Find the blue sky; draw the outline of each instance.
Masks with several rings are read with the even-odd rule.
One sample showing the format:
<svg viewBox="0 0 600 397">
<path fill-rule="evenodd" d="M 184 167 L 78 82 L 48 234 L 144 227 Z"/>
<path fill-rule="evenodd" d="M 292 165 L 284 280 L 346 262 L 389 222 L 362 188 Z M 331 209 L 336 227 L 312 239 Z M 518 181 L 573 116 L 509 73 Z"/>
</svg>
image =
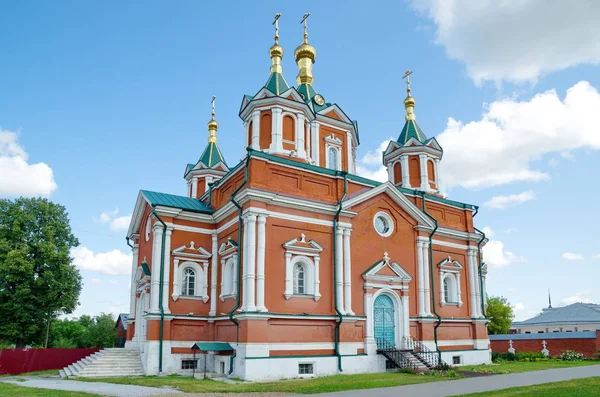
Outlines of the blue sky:
<svg viewBox="0 0 600 397">
<path fill-rule="evenodd" d="M 124 229 L 140 188 L 185 195 L 184 165 L 196 161 L 206 144 L 211 95 L 217 95 L 220 147 L 231 165 L 243 156 L 242 122 L 237 115 L 243 94 L 254 94 L 268 79 L 273 14 L 280 12 L 280 43 L 284 48 L 283 70 L 288 83 L 293 84 L 297 71 L 292 52 L 302 39 L 301 16 L 309 11 L 309 40 L 317 49 L 314 87 L 329 102 L 337 102 L 351 118 L 358 120 L 361 137 L 359 156 L 362 174 L 381 179 L 378 148 L 390 137 L 396 138 L 403 125 L 405 88 L 401 75 L 411 68 L 418 123 L 428 136 L 437 136 L 445 151 L 439 171 L 449 198 L 481 205 L 477 226 L 492 231 L 485 258 L 490 265 L 488 288 L 491 294 L 506 296 L 514 306 L 519 319 L 530 317 L 546 305 L 549 287 L 556 305 L 582 300 L 600 302 L 597 281 L 600 277 L 600 236 L 595 227 L 600 221 L 597 207 L 600 131 L 600 57 L 599 8 L 594 1 L 581 1 L 577 9 L 567 4 L 551 5 L 539 0 L 476 4 L 421 0 L 405 2 L 346 1 L 343 7 L 334 2 L 217 2 L 213 4 L 191 1 L 13 2 L 0 5 L 3 20 L 0 31 L 0 197 L 43 195 L 66 206 L 81 244 L 76 256 L 85 284 L 78 313 L 127 312 L 130 259 Z"/>
</svg>

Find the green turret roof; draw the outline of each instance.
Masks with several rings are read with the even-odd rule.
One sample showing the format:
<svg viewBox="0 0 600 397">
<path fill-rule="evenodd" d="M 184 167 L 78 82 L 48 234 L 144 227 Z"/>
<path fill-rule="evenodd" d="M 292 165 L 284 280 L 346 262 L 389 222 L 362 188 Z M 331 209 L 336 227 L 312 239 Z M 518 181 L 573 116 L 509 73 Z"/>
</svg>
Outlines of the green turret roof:
<svg viewBox="0 0 600 397">
<path fill-rule="evenodd" d="M 330 106 L 330 103 L 325 103 L 322 105 L 318 105 L 313 99 L 317 94 L 312 85 L 307 83 L 303 83 L 298 86 L 297 91 L 303 98 L 307 104 L 312 107 L 315 112 L 318 112 Z"/>
<path fill-rule="evenodd" d="M 201 156 L 198 162 L 204 164 L 207 168 L 211 168 L 221 162 L 222 162 L 226 165 L 225 160 L 216 142 L 209 142 L 207 146 Z"/>
<path fill-rule="evenodd" d="M 428 141 L 428 139 L 414 119 L 410 119 L 405 121 L 406 122 L 403 128 L 397 141 L 398 144 L 403 145 L 407 143 L 410 139 L 415 138 L 420 142 L 424 144 Z"/>
<path fill-rule="evenodd" d="M 270 76 L 266 84 L 265 83 L 265 88 L 267 89 L 276 95 L 279 95 L 289 89 L 289 87 L 282 74 L 273 72 Z"/>
</svg>

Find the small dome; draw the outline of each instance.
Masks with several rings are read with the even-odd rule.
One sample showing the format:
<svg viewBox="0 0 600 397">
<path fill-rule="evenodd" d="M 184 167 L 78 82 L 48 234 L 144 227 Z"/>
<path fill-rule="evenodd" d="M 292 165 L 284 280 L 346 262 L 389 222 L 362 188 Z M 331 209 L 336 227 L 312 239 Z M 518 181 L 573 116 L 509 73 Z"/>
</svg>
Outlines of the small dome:
<svg viewBox="0 0 600 397">
<path fill-rule="evenodd" d="M 218 129 L 218 122 L 217 124 L 216 120 L 213 119 L 209 121 L 207 125 L 209 130 L 215 129 L 214 130 Z"/>
<path fill-rule="evenodd" d="M 271 58 L 275 57 L 279 57 L 282 58 L 284 53 L 284 52 L 283 48 L 279 45 L 278 44 L 274 44 L 269 50 L 269 53 Z"/>
<path fill-rule="evenodd" d="M 415 105 L 415 99 L 411 96 L 409 95 L 405 98 L 404 103 L 405 107 L 414 107 Z"/>
<path fill-rule="evenodd" d="M 300 59 L 303 58 L 310 58 L 314 64 L 316 57 L 316 49 L 308 43 L 306 39 L 305 40 L 301 45 L 297 47 L 294 53 L 295 58 L 296 62 Z"/>
</svg>

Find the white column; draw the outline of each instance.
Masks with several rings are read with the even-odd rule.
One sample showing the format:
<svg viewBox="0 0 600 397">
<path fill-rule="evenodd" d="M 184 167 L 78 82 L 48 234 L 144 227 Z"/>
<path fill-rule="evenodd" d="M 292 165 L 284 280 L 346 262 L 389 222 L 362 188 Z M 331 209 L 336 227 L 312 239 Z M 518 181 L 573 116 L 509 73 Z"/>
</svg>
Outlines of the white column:
<svg viewBox="0 0 600 397">
<path fill-rule="evenodd" d="M 257 222 L 258 222 L 257 255 L 257 278 L 256 285 L 257 289 L 256 294 L 256 301 L 257 311 L 264 312 L 268 311 L 265 305 L 265 267 L 266 229 L 265 225 L 266 223 L 266 215 L 258 215 Z"/>
<path fill-rule="evenodd" d="M 423 257 L 423 242 L 417 239 L 417 262 L 418 284 L 418 305 L 419 317 L 425 317 L 426 315 L 425 305 L 424 288 L 424 280 Z"/>
<path fill-rule="evenodd" d="M 285 272 L 285 288 L 284 295 L 286 299 L 290 299 L 293 294 L 293 271 L 291 267 L 291 260 L 292 254 L 286 251 L 285 258 L 285 267 L 286 265 Z"/>
<path fill-rule="evenodd" d="M 427 162 L 427 156 L 423 154 L 421 154 L 420 156 L 419 154 L 420 166 L 420 171 L 421 185 L 420 190 L 425 191 L 429 191 L 428 177 Z"/>
<path fill-rule="evenodd" d="M 469 276 L 470 295 L 471 299 L 470 298 L 471 318 L 477 318 L 478 314 L 476 300 L 476 289 L 475 285 L 474 264 L 474 250 L 468 248 L 467 252 L 467 256 Z"/>
<path fill-rule="evenodd" d="M 259 150 L 259 139 L 260 117 L 260 111 L 256 110 L 252 113 L 252 141 L 249 145 L 253 148 L 251 149 Z"/>
<path fill-rule="evenodd" d="M 315 162 L 315 165 L 320 166 L 320 159 L 319 130 L 319 126 L 318 122 L 314 121 L 310 125 L 311 129 L 312 149 L 312 158 Z"/>
<path fill-rule="evenodd" d="M 425 310 L 428 316 L 432 316 L 431 305 L 431 279 L 432 275 L 430 274 L 429 261 L 429 242 L 424 240 L 423 245 L 423 255 L 424 277 L 424 286 L 425 306 Z"/>
<path fill-rule="evenodd" d="M 305 129 L 306 156 L 307 160 L 311 160 L 312 158 L 312 140 L 311 129 L 310 124 L 305 121 L 305 125 L 303 126 Z"/>
<path fill-rule="evenodd" d="M 435 168 L 434 166 L 435 178 L 436 190 L 439 191 L 441 191 L 440 182 L 441 180 L 439 174 L 439 164 L 440 160 L 439 159 L 435 159 L 434 162 Z"/>
<path fill-rule="evenodd" d="M 473 249 L 473 260 L 474 276 L 475 286 L 476 300 L 475 304 L 478 318 L 483 316 L 481 306 L 481 287 L 479 279 L 479 264 L 477 251 Z"/>
<path fill-rule="evenodd" d="M 197 197 L 198 177 L 193 177 L 192 180 L 192 188 L 191 197 L 193 198 L 197 198 Z"/>
<path fill-rule="evenodd" d="M 461 282 L 460 273 L 456 273 L 457 288 L 458 300 L 458 306 L 461 307 L 463 303 L 462 300 L 461 286 Z"/>
<path fill-rule="evenodd" d="M 245 147 L 251 146 L 250 145 L 251 136 L 250 138 L 249 135 L 249 121 L 244 121 L 243 126 L 244 126 L 245 136 L 244 140 L 245 142 Z"/>
<path fill-rule="evenodd" d="M 318 256 L 314 258 L 314 263 L 315 267 L 314 269 L 315 273 L 314 278 L 314 289 L 315 301 L 317 301 L 321 298 L 320 289 L 320 256 L 319 258 Z"/>
<path fill-rule="evenodd" d="M 444 306 L 446 302 L 445 299 L 444 289 L 444 285 L 443 280 L 444 272 L 440 270 L 439 272 L 440 288 L 439 286 L 440 294 L 440 306 Z"/>
<path fill-rule="evenodd" d="M 343 232 L 342 228 L 338 227 L 336 231 L 336 245 L 337 247 L 335 261 L 336 262 L 335 269 L 336 279 L 335 292 L 337 299 L 337 309 L 343 314 L 345 314 L 343 302 Z"/>
<path fill-rule="evenodd" d="M 207 192 L 209 188 L 209 186 L 213 181 L 213 176 L 206 176 L 205 179 L 205 192 Z"/>
<path fill-rule="evenodd" d="M 387 168 L 388 175 L 388 179 L 391 183 L 395 183 L 394 178 L 394 167 L 395 163 L 389 162 L 388 161 Z"/>
<path fill-rule="evenodd" d="M 173 291 L 172 296 L 173 300 L 175 300 L 179 297 L 181 292 L 179 284 L 180 279 L 179 268 L 179 259 L 175 259 L 173 262 Z"/>
<path fill-rule="evenodd" d="M 352 295 L 351 270 L 351 254 L 350 239 L 351 229 L 343 229 L 344 250 L 343 254 L 344 260 L 344 309 L 347 315 L 354 315 L 351 306 Z"/>
<path fill-rule="evenodd" d="M 403 333 L 403 339 L 405 338 L 409 338 L 410 336 L 410 327 L 409 304 L 409 297 L 410 296 L 406 295 L 406 290 L 404 295 L 401 297 L 402 301 L 403 317 L 402 321 Z M 402 340 L 397 342 L 398 344 L 402 342 Z"/>
<path fill-rule="evenodd" d="M 373 307 L 373 295 L 369 293 L 364 293 L 364 311 L 366 315 L 367 319 L 366 330 L 366 339 L 374 339 L 374 330 Z"/>
<path fill-rule="evenodd" d="M 151 283 L 150 306 L 149 312 L 154 313 L 159 313 L 159 302 L 160 274 L 160 256 L 162 240 L 162 234 L 163 230 L 162 226 L 156 226 L 153 230 L 152 264 L 151 269 Z"/>
<path fill-rule="evenodd" d="M 210 307 L 209 316 L 216 316 L 217 298 L 217 285 L 218 263 L 218 238 L 217 233 L 215 230 L 212 234 L 211 261 L 211 286 L 210 303 Z"/>
<path fill-rule="evenodd" d="M 138 263 L 139 257 L 139 249 L 138 245 L 134 240 L 132 251 L 132 267 L 130 291 L 130 311 L 129 318 L 132 319 L 136 316 L 135 310 L 136 290 L 136 282 L 135 278 L 137 270 Z"/>
<path fill-rule="evenodd" d="M 400 156 L 402 175 L 402 186 L 411 189 L 409 172 L 408 160 L 408 156 L 406 155 L 402 155 L 404 156 Z"/>
<path fill-rule="evenodd" d="M 347 167 L 347 171 L 350 172 L 353 170 L 352 163 L 353 163 L 352 152 L 352 136 L 351 132 L 347 132 L 347 162 L 348 166 Z"/>
<path fill-rule="evenodd" d="M 171 255 L 171 242 L 172 228 L 167 228 L 165 237 L 164 258 L 164 265 L 163 272 L 164 270 L 163 281 L 163 298 L 162 300 L 164 313 L 170 313 L 169 306 L 169 295 L 170 277 Z"/>
<path fill-rule="evenodd" d="M 252 312 L 256 311 L 255 292 L 255 287 L 256 249 L 256 226 L 257 214 L 247 214 L 248 224 L 248 233 L 245 247 L 247 251 L 247 254 L 246 258 L 248 262 L 247 267 L 247 278 L 246 282 L 247 294 L 247 304 L 246 311 Z"/>
<path fill-rule="evenodd" d="M 246 245 L 247 243 L 249 231 L 248 222 L 248 218 L 244 216 L 243 221 L 243 239 L 242 258 L 241 262 L 242 268 L 242 281 L 241 279 L 242 287 L 242 292 L 241 290 L 242 298 L 242 304 L 240 310 L 241 312 L 247 311 L 248 301 L 248 290 L 247 286 L 248 270 L 248 250 Z"/>
<path fill-rule="evenodd" d="M 274 153 L 280 153 L 283 151 L 282 132 L 282 108 L 275 107 L 271 109 L 272 113 L 272 141 L 270 147 L 270 151 Z"/>
<path fill-rule="evenodd" d="M 296 148 L 297 154 L 299 158 L 306 158 L 305 139 L 305 133 L 304 129 L 305 121 L 305 115 L 299 112 L 296 116 Z"/>
</svg>

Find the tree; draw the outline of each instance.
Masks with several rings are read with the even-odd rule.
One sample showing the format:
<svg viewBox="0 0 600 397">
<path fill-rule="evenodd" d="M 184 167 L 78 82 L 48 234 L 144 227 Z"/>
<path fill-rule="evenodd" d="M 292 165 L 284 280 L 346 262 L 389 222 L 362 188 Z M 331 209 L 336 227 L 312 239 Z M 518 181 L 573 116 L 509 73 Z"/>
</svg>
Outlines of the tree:
<svg viewBox="0 0 600 397">
<path fill-rule="evenodd" d="M 14 340 L 17 347 L 23 347 L 28 343 L 41 343 L 50 320 L 56 317 L 57 313 L 71 313 L 76 307 L 81 289 L 81 277 L 79 271 L 72 264 L 72 259 L 69 255 L 70 249 L 79 245 L 77 238 L 72 234 L 67 213 L 64 207 L 41 198 L 20 198 L 13 201 L 4 199 L 0 203 L 0 339 Z"/>
<path fill-rule="evenodd" d="M 90 330 L 80 322 L 75 320 L 64 319 L 62 320 L 56 320 L 52 322 L 50 330 L 49 347 L 58 348 L 82 348 L 91 346 L 90 339 Z"/>
<path fill-rule="evenodd" d="M 488 334 L 505 334 L 509 333 L 510 327 L 514 318 L 513 310 L 505 297 L 490 297 L 487 301 L 487 315 L 490 319 L 488 326 Z"/>
<path fill-rule="evenodd" d="M 111 314 L 106 314 L 102 313 L 94 318 L 94 324 L 90 331 L 91 347 L 103 348 L 112 347 L 114 346 L 116 336 L 115 325 L 115 321 Z"/>
</svg>

